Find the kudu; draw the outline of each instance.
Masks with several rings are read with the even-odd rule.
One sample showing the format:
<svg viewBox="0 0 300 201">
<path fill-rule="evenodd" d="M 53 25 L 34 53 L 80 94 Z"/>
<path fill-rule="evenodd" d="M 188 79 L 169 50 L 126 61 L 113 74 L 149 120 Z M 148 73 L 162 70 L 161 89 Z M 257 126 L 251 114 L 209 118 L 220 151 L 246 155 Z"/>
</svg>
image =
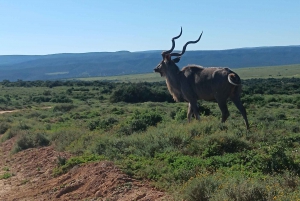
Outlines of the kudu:
<svg viewBox="0 0 300 201">
<path fill-rule="evenodd" d="M 187 115 L 188 120 L 190 123 L 192 114 L 199 120 L 200 119 L 197 100 L 216 101 L 222 113 L 222 118 L 221 122 L 225 122 L 229 115 L 227 104 L 227 100 L 231 99 L 242 115 L 244 119 L 247 129 L 249 129 L 249 123 L 248 123 L 246 111 L 240 99 L 241 89 L 241 81 L 239 76 L 234 72 L 228 68 L 212 67 L 206 68 L 196 65 L 191 65 L 185 66 L 181 71 L 176 64 L 180 61 L 181 56 L 185 53 L 186 48 L 188 44 L 196 43 L 201 39 L 202 33 L 196 41 L 188 41 L 183 47 L 181 53 L 172 53 L 175 47 L 175 39 L 178 39 L 182 33 L 182 27 L 180 33 L 178 36 L 172 38 L 172 46 L 170 50 L 162 52 L 162 60 L 153 71 L 160 73 L 160 75 L 166 78 L 166 83 L 169 91 L 176 102 L 184 100 L 188 102 L 189 104 Z M 172 55 L 177 57 L 175 59 L 171 59 Z"/>
</svg>

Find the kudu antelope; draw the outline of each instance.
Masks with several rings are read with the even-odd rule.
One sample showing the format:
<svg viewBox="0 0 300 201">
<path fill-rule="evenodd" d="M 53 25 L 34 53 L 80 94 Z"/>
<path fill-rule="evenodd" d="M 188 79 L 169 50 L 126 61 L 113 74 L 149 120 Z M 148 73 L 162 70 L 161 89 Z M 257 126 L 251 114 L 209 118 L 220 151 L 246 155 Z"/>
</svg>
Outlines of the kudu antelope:
<svg viewBox="0 0 300 201">
<path fill-rule="evenodd" d="M 241 81 L 239 76 L 234 72 L 228 68 L 224 68 L 214 67 L 206 68 L 196 65 L 191 65 L 185 66 L 181 71 L 176 64 L 180 61 L 181 56 L 185 53 L 186 48 L 188 44 L 196 43 L 201 39 L 202 33 L 196 41 L 188 41 L 183 47 L 182 51 L 179 53 L 172 53 L 175 47 L 175 39 L 178 39 L 182 33 L 182 27 L 180 33 L 178 36 L 172 38 L 172 46 L 170 50 L 162 52 L 162 60 L 153 71 L 160 73 L 160 75 L 166 78 L 166 83 L 169 91 L 176 102 L 184 100 L 189 103 L 187 115 L 188 120 L 190 123 L 192 114 L 199 120 L 200 118 L 197 104 L 197 100 L 213 101 L 217 102 L 222 113 L 222 118 L 221 122 L 225 122 L 229 115 L 227 104 L 227 100 L 231 99 L 242 115 L 244 119 L 247 129 L 249 129 L 249 123 L 248 123 L 246 111 L 240 99 L 241 89 Z M 176 56 L 177 58 L 171 59 L 172 56 Z"/>
</svg>

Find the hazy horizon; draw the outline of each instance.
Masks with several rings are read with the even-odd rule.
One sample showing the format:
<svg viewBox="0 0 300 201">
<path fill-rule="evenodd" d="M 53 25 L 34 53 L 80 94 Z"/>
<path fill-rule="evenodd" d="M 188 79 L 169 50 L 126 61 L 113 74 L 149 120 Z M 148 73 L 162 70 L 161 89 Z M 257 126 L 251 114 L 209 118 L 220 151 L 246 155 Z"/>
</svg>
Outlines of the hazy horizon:
<svg viewBox="0 0 300 201">
<path fill-rule="evenodd" d="M 0 55 L 1 56 L 44 56 L 48 55 L 63 54 L 80 54 L 97 53 L 110 53 L 123 52 L 123 51 L 132 53 L 145 52 L 164 51 L 162 50 L 150 50 L 132 51 L 124 50 L 121 50 L 117 51 L 108 51 L 90 52 L 67 52 L 44 54 L 16 54 L 4 55 Z M 300 46 L 300 45 L 287 45 L 285 46 L 266 46 L 252 47 L 248 47 L 232 48 L 228 49 L 212 50 L 188 50 L 185 52 L 192 51 L 222 51 L 238 49 L 243 49 L 260 48 L 277 47 L 281 47 L 296 46 Z M 172 51 L 175 52 L 179 52 L 182 50 L 176 50 L 176 49 Z"/>
</svg>

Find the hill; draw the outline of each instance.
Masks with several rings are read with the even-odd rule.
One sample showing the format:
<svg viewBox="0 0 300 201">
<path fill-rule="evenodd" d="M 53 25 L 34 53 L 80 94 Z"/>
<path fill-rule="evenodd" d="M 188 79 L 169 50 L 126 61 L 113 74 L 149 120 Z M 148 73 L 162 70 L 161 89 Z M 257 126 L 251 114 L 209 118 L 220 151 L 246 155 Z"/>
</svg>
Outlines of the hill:
<svg viewBox="0 0 300 201">
<path fill-rule="evenodd" d="M 15 81 L 19 79 L 24 80 L 44 80 L 68 78 L 72 78 L 98 76 L 108 76 L 130 74 L 147 73 L 151 72 L 161 59 L 161 50 L 151 50 L 153 51 L 132 52 L 127 51 L 109 52 L 75 53 L 68 53 L 45 55 L 6 55 L 0 56 L 0 80 L 5 80 Z M 197 51 L 187 51 L 179 63 L 180 68 L 188 64 L 198 64 L 206 67 L 213 66 L 221 66 L 233 68 L 239 68 L 265 66 L 272 66 L 296 64 L 300 64 L 300 46 L 280 46 L 276 47 L 266 47 L 244 48 L 225 50 Z"/>
</svg>

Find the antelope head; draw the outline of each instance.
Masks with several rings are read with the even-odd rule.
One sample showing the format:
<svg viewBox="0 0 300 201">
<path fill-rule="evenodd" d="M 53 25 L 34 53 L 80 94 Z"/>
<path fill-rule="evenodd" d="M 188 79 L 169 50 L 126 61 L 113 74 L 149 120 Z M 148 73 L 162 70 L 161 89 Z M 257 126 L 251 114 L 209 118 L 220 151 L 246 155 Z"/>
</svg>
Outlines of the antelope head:
<svg viewBox="0 0 300 201">
<path fill-rule="evenodd" d="M 154 72 L 159 72 L 162 77 L 165 76 L 166 76 L 167 66 L 169 62 L 170 60 L 171 62 L 171 58 L 170 53 L 174 50 L 175 46 L 175 39 L 177 39 L 181 36 L 182 32 L 182 28 L 181 26 L 181 30 L 179 35 L 172 38 L 172 45 L 171 49 L 166 51 L 162 52 L 162 61 L 154 68 Z M 176 62 L 177 63 L 180 59 Z"/>
<path fill-rule="evenodd" d="M 154 68 L 154 72 L 159 72 L 162 77 L 165 76 L 166 76 L 167 72 L 171 70 L 177 70 L 179 69 L 177 65 L 175 64 L 178 63 L 180 60 L 181 56 L 185 53 L 187 45 L 189 44 L 196 43 L 200 40 L 203 32 L 201 34 L 197 40 L 195 41 L 188 41 L 183 47 L 182 51 L 179 53 L 172 53 L 175 47 L 175 39 L 177 39 L 181 36 L 182 32 L 182 27 L 179 35 L 172 38 L 172 46 L 170 50 L 162 52 L 162 61 Z M 171 58 L 172 56 L 176 56 L 176 58 L 172 59 Z"/>
</svg>

